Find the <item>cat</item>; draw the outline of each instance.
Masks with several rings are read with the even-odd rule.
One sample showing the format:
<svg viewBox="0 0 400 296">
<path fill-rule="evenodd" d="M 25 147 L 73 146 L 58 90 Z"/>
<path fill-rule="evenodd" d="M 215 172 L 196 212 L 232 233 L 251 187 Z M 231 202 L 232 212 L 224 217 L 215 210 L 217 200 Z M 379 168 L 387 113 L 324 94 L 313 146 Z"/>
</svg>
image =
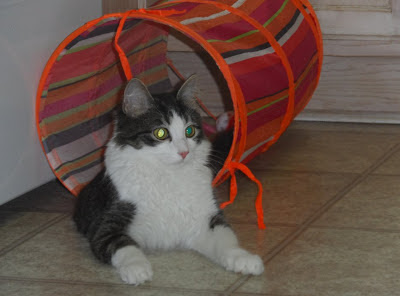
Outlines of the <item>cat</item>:
<svg viewBox="0 0 400 296">
<path fill-rule="evenodd" d="M 100 261 L 113 265 L 117 270 L 122 280 L 129 284 L 138 285 L 152 279 L 153 273 L 151 265 L 145 255 L 144 250 L 190 249 L 198 252 L 230 271 L 256 275 L 262 274 L 264 267 L 261 258 L 248 252 L 240 247 L 235 234 L 226 221 L 216 202 L 212 187 L 212 181 L 215 171 L 210 163 L 215 159 L 210 142 L 206 139 L 201 128 L 201 119 L 195 99 L 196 79 L 193 75 L 182 86 L 178 92 L 159 95 L 152 95 L 141 81 L 135 78 L 128 83 L 125 89 L 122 105 L 116 118 L 113 136 L 107 146 L 105 154 L 105 169 L 94 178 L 81 192 L 78 196 L 73 217 L 78 230 L 88 239 L 92 252 Z"/>
</svg>

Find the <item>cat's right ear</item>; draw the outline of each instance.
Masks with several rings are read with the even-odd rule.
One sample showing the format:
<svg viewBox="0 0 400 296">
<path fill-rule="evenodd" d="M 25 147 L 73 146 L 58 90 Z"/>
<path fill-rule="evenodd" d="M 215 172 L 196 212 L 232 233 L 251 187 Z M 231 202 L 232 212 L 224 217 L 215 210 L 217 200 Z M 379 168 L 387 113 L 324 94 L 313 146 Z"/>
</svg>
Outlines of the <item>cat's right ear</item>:
<svg viewBox="0 0 400 296">
<path fill-rule="evenodd" d="M 177 99 L 182 102 L 187 106 L 193 109 L 197 109 L 198 107 L 196 96 L 198 91 L 197 84 L 197 75 L 194 74 L 189 77 L 181 87 L 178 92 L 177 95 Z"/>
<path fill-rule="evenodd" d="M 129 81 L 126 87 L 124 92 L 124 96 L 122 104 L 122 109 L 125 114 L 134 117 L 141 115 L 147 112 L 148 109 L 150 109 L 153 103 L 153 99 L 150 93 L 145 85 L 138 79 L 134 78 Z"/>
</svg>

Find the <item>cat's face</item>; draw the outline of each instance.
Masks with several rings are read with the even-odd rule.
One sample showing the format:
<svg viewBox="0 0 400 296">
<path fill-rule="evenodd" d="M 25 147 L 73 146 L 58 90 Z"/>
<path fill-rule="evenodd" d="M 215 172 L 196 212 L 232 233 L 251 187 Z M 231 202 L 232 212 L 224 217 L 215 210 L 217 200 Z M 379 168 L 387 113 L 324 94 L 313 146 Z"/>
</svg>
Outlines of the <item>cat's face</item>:
<svg viewBox="0 0 400 296">
<path fill-rule="evenodd" d="M 122 109 L 118 116 L 117 121 L 115 141 L 120 146 L 129 146 L 134 148 L 136 153 L 140 153 L 145 157 L 150 157 L 155 160 L 167 164 L 183 164 L 195 160 L 199 157 L 203 158 L 206 152 L 204 145 L 201 145 L 205 139 L 201 128 L 201 118 L 195 107 L 195 83 L 194 78 L 188 80 L 176 94 L 166 94 L 155 96 L 151 96 L 147 89 L 139 80 L 135 79 L 130 81 L 125 91 Z"/>
<path fill-rule="evenodd" d="M 174 111 L 167 115 L 169 119 L 165 118 L 160 125 L 156 125 L 151 129 L 151 133 L 147 136 L 151 139 L 153 146 L 149 145 L 142 147 L 144 153 L 151 155 L 156 159 L 164 163 L 170 164 L 187 162 L 193 160 L 198 152 L 199 145 L 203 139 L 201 128 L 198 121 L 194 120 L 189 117 L 182 117 Z"/>
</svg>

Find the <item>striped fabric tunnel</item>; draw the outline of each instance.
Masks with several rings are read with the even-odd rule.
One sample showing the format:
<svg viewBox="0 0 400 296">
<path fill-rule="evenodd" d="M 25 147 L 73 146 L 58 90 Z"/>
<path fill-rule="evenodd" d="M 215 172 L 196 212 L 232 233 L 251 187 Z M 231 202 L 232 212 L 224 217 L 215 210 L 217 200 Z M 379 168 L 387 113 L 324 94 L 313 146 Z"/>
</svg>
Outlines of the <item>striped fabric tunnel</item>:
<svg viewBox="0 0 400 296">
<path fill-rule="evenodd" d="M 306 106 L 318 84 L 322 63 L 322 37 L 317 18 L 308 0 L 179 0 L 161 2 L 147 10 L 136 10 L 106 15 L 87 23 L 69 35 L 58 47 L 50 58 L 43 72 L 38 88 L 36 109 L 38 134 L 46 157 L 57 178 L 75 195 L 102 169 L 104 150 L 112 131 L 112 112 L 120 101 L 129 76 L 140 78 L 154 94 L 171 90 L 167 67 L 167 48 L 168 32 L 170 28 L 180 31 L 202 46 L 214 60 L 224 77 L 230 90 L 235 114 L 234 141 L 227 161 L 214 181 L 215 186 L 231 176 L 231 200 L 222 206 L 232 203 L 236 192 L 235 171 L 241 170 L 259 185 L 260 192 L 256 200 L 259 227 L 264 228 L 261 201 L 261 185 L 244 164 L 270 147 L 285 130 L 296 115 Z"/>
</svg>

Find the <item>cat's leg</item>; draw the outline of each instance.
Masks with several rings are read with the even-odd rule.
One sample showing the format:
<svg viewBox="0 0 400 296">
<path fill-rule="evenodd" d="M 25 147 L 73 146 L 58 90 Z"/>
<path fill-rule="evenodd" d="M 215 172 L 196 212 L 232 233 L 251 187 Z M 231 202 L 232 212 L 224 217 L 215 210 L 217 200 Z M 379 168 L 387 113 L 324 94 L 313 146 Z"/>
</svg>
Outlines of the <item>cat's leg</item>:
<svg viewBox="0 0 400 296">
<path fill-rule="evenodd" d="M 112 206 L 112 208 L 103 215 L 97 225 L 96 230 L 90 239 L 91 248 L 95 256 L 102 261 L 106 263 L 111 263 L 117 270 L 122 280 L 129 284 L 138 285 L 152 279 L 153 272 L 150 263 L 141 250 L 136 242 L 127 233 L 127 228 L 131 222 L 135 209 L 133 205 L 126 203 L 118 202 Z"/>
<path fill-rule="evenodd" d="M 231 228 L 225 221 L 221 212 L 212 217 L 208 227 L 206 227 L 193 243 L 192 248 L 219 264 L 226 268 L 227 270 L 247 274 L 260 275 L 264 270 L 263 260 L 257 255 L 252 254 L 240 247 L 236 236 Z"/>
</svg>

